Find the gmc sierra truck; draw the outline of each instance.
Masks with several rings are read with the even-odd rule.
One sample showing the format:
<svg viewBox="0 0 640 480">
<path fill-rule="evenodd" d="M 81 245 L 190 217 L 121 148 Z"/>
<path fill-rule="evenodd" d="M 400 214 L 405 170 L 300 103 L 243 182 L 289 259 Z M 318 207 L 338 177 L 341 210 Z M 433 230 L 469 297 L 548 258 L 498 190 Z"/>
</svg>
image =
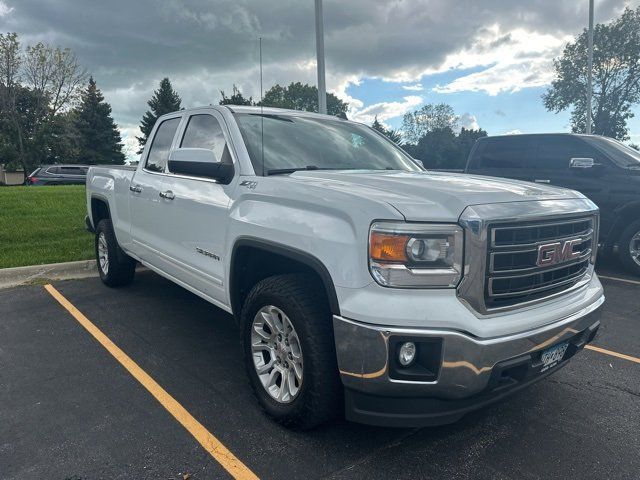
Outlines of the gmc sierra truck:
<svg viewBox="0 0 640 480">
<path fill-rule="evenodd" d="M 259 107 L 220 106 L 174 112 L 158 119 L 137 167 L 91 167 L 87 179 L 88 227 L 95 232 L 95 248 L 100 277 L 112 288 L 132 282 L 137 261 L 233 315 L 240 327 L 246 370 L 256 397 L 269 417 L 294 428 L 311 428 L 343 412 L 348 420 L 384 426 L 436 425 L 455 421 L 468 412 L 507 396 L 558 370 L 594 337 L 600 324 L 595 311 L 604 301 L 602 286 L 594 271 L 598 233 L 598 208 L 577 191 L 518 181 L 477 176 L 429 172 L 389 140 L 365 125 L 324 115 Z"/>
</svg>

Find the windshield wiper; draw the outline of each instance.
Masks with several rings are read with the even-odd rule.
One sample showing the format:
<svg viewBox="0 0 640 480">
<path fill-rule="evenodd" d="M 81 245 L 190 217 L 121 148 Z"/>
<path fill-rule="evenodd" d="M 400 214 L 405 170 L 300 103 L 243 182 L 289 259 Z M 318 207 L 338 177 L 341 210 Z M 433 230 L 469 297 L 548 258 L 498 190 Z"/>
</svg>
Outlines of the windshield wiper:
<svg viewBox="0 0 640 480">
<path fill-rule="evenodd" d="M 317 170 L 320 169 L 316 166 L 312 165 L 307 165 L 309 166 L 302 167 L 298 167 L 278 169 L 271 169 L 267 171 L 267 175 L 271 175 L 286 174 L 293 173 L 297 171 L 313 170 Z"/>
<path fill-rule="evenodd" d="M 271 169 L 266 172 L 267 176 L 271 175 L 286 174 L 293 173 L 299 171 L 304 171 L 327 170 L 353 170 L 353 168 L 347 167 L 320 167 L 313 165 L 309 165 L 302 167 L 297 167 L 278 169 Z"/>
</svg>

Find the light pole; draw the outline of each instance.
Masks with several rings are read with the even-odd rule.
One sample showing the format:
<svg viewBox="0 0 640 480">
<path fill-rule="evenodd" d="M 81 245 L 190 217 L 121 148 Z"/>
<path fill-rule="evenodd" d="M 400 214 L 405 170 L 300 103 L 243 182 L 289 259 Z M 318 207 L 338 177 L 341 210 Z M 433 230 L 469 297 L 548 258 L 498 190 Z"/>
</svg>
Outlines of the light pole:
<svg viewBox="0 0 640 480">
<path fill-rule="evenodd" d="M 324 43 L 323 20 L 322 4 L 322 0 L 315 0 L 315 16 L 316 38 L 317 60 L 318 93 L 319 114 L 327 114 L 326 95 L 325 72 Z"/>
<path fill-rule="evenodd" d="M 589 0 L 589 19 L 588 42 L 588 68 L 587 91 L 587 101 L 586 124 L 586 133 L 591 135 L 592 111 L 592 80 L 593 58 L 593 42 L 594 4 L 594 0 Z"/>
</svg>

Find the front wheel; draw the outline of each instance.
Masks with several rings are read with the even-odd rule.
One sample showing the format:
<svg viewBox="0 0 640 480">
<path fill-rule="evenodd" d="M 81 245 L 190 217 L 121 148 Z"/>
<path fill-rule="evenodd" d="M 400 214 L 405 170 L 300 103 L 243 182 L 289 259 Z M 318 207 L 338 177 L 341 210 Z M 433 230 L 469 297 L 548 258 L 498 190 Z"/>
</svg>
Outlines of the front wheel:
<svg viewBox="0 0 640 480">
<path fill-rule="evenodd" d="M 128 256 L 120 249 L 115 236 L 111 220 L 107 219 L 103 219 L 98 224 L 96 228 L 95 239 L 95 252 L 97 265 L 101 280 L 107 285 L 111 287 L 122 286 L 132 282 L 135 272 L 136 264 L 135 260 Z"/>
<path fill-rule="evenodd" d="M 625 268 L 631 273 L 640 276 L 640 220 L 636 220 L 629 225 L 623 232 L 620 238 L 619 247 L 619 253 L 621 261 Z"/>
<path fill-rule="evenodd" d="M 342 387 L 338 373 L 330 311 L 322 286 L 314 276 L 299 274 L 288 274 L 270 277 L 256 284 L 245 300 L 241 315 L 243 351 L 247 373 L 254 392 L 261 406 L 272 419 L 286 426 L 303 429 L 311 428 L 327 421 L 337 415 L 342 404 Z"/>
</svg>

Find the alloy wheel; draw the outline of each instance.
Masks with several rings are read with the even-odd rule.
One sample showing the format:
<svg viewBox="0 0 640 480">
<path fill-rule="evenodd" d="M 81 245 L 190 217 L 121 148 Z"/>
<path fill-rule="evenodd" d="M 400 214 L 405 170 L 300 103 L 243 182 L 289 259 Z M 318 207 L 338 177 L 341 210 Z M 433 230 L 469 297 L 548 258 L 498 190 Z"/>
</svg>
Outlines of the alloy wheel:
<svg viewBox="0 0 640 480">
<path fill-rule="evenodd" d="M 291 321 L 281 309 L 272 305 L 268 305 L 261 308 L 254 317 L 251 328 L 251 348 L 254 367 L 260 381 L 267 393 L 276 401 L 283 404 L 291 403 L 299 395 L 303 379 L 303 358 L 300 340 Z"/>
<path fill-rule="evenodd" d="M 631 238 L 629 245 L 629 252 L 631 257 L 636 264 L 640 266 L 640 230 Z"/>
<path fill-rule="evenodd" d="M 104 232 L 101 232 L 98 237 L 98 259 L 101 271 L 104 275 L 108 275 L 109 267 L 109 262 L 107 241 Z"/>
</svg>

